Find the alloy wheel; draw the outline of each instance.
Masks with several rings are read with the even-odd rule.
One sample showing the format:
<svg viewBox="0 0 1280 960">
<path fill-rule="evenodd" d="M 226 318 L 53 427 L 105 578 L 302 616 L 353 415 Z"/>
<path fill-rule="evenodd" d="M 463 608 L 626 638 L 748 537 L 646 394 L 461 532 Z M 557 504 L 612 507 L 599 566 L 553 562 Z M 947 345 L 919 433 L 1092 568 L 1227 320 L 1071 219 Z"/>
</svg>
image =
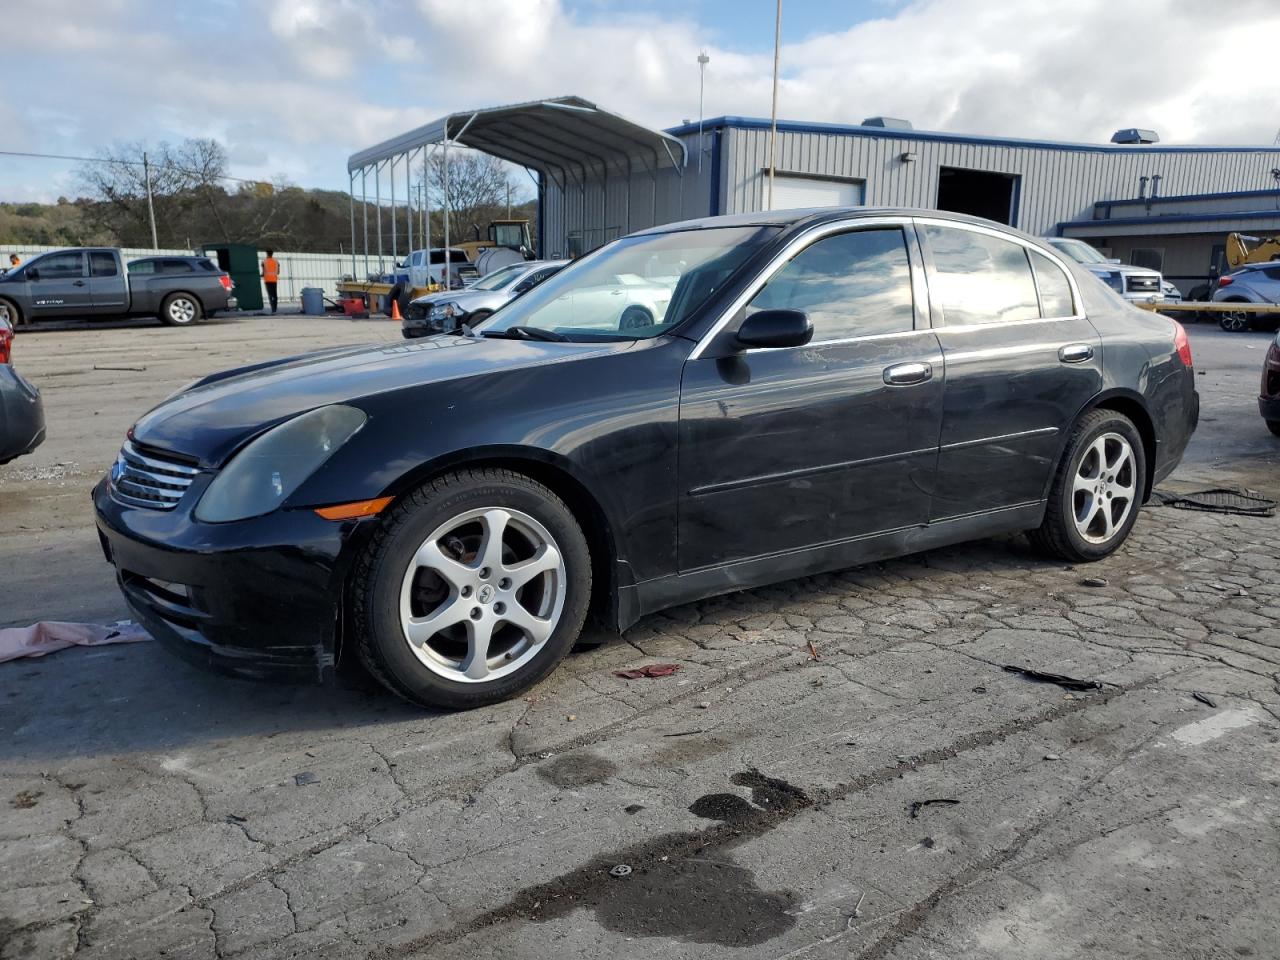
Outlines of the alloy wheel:
<svg viewBox="0 0 1280 960">
<path fill-rule="evenodd" d="M 179 324 L 184 324 L 192 322 L 196 315 L 196 308 L 194 302 L 187 298 L 176 298 L 170 303 L 168 312 L 171 320 Z"/>
<path fill-rule="evenodd" d="M 1242 312 L 1229 312 L 1222 315 L 1220 325 L 1225 330 L 1231 332 L 1240 332 L 1246 329 L 1249 323 L 1248 316 Z"/>
<path fill-rule="evenodd" d="M 548 530 L 530 515 L 512 509 L 489 507 L 467 511 L 439 525 L 417 549 L 403 578 L 400 595 L 400 618 L 405 640 L 417 659 L 439 676 L 457 682 L 478 683 L 496 680 L 520 670 L 543 649 L 559 622 L 567 594 L 567 575 L 562 553 Z"/>
<path fill-rule="evenodd" d="M 1076 529 L 1082 538 L 1093 544 L 1104 544 L 1110 541 L 1123 527 L 1135 505 L 1137 492 L 1137 477 L 1133 451 L 1128 440 L 1118 433 L 1106 433 L 1095 439 L 1086 450 L 1077 467 L 1072 487 L 1072 514 Z"/>
</svg>

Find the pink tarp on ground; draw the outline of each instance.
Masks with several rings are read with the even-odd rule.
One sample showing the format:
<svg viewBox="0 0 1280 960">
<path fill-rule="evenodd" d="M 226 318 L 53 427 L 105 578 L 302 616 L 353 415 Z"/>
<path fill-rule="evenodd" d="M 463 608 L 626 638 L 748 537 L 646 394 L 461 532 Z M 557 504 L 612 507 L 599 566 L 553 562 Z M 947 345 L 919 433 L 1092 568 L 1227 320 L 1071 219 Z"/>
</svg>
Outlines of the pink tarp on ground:
<svg viewBox="0 0 1280 960">
<path fill-rule="evenodd" d="M 93 646 L 118 643 L 128 643 L 150 640 L 150 636 L 142 627 L 131 621 L 121 621 L 112 625 L 101 625 L 73 622 L 43 621 L 26 627 L 0 628 L 0 663 L 26 657 L 39 657 L 72 646 Z"/>
</svg>

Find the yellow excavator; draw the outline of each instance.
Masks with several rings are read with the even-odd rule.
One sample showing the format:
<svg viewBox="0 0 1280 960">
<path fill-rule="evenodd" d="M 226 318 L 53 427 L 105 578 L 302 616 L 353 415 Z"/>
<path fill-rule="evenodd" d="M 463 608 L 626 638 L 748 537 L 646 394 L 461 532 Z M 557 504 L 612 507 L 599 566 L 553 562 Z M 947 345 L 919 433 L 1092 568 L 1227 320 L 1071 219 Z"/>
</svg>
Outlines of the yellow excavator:
<svg viewBox="0 0 1280 960">
<path fill-rule="evenodd" d="M 1280 259 L 1280 237 L 1259 237 L 1236 233 L 1232 233 L 1227 236 L 1225 246 L 1225 257 L 1229 269 L 1234 270 L 1245 264 L 1267 262 Z"/>
<path fill-rule="evenodd" d="M 487 230 L 488 238 L 481 240 L 477 229 L 475 239 L 452 243 L 453 248 L 462 248 L 482 276 L 505 266 L 534 258 L 528 219 L 491 220 Z"/>
</svg>

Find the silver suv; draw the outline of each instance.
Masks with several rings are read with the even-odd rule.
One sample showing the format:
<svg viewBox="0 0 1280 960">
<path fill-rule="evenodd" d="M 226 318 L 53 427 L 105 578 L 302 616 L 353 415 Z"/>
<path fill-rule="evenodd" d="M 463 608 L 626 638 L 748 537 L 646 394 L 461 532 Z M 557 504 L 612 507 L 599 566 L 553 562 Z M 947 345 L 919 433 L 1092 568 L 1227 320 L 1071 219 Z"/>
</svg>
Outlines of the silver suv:
<svg viewBox="0 0 1280 960">
<path fill-rule="evenodd" d="M 521 295 L 555 274 L 570 261 L 564 260 L 543 260 L 523 262 L 500 268 L 476 281 L 465 290 L 448 290 L 422 296 L 411 301 L 402 322 L 402 335 L 408 339 L 456 331 L 462 323 L 473 324 L 480 322 L 509 301 Z"/>
<path fill-rule="evenodd" d="M 1095 248 L 1081 240 L 1072 238 L 1045 238 L 1046 242 L 1087 269 L 1127 300 L 1138 302 L 1154 302 L 1168 298 L 1162 276 L 1159 272 L 1148 268 L 1122 264 L 1119 260 L 1106 258 Z"/>
<path fill-rule="evenodd" d="M 1267 304 L 1280 304 L 1280 261 L 1244 264 L 1236 270 L 1220 277 L 1211 299 L 1216 302 L 1225 302 Z M 1238 331 L 1257 327 L 1263 329 L 1275 329 L 1280 316 L 1276 314 L 1252 314 L 1241 312 L 1220 315 L 1220 324 L 1225 330 Z"/>
</svg>

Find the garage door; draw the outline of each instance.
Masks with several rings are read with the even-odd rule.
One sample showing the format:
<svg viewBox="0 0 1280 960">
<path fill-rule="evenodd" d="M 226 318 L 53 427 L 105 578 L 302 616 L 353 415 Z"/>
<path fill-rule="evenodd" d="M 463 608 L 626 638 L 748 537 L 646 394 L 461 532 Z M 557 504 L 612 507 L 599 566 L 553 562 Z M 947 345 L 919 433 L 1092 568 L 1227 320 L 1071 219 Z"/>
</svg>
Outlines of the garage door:
<svg viewBox="0 0 1280 960">
<path fill-rule="evenodd" d="M 864 184 L 860 181 L 850 182 L 775 175 L 772 208 L 780 210 L 800 208 L 862 205 L 864 201 Z M 769 189 L 766 181 L 766 197 Z"/>
</svg>

